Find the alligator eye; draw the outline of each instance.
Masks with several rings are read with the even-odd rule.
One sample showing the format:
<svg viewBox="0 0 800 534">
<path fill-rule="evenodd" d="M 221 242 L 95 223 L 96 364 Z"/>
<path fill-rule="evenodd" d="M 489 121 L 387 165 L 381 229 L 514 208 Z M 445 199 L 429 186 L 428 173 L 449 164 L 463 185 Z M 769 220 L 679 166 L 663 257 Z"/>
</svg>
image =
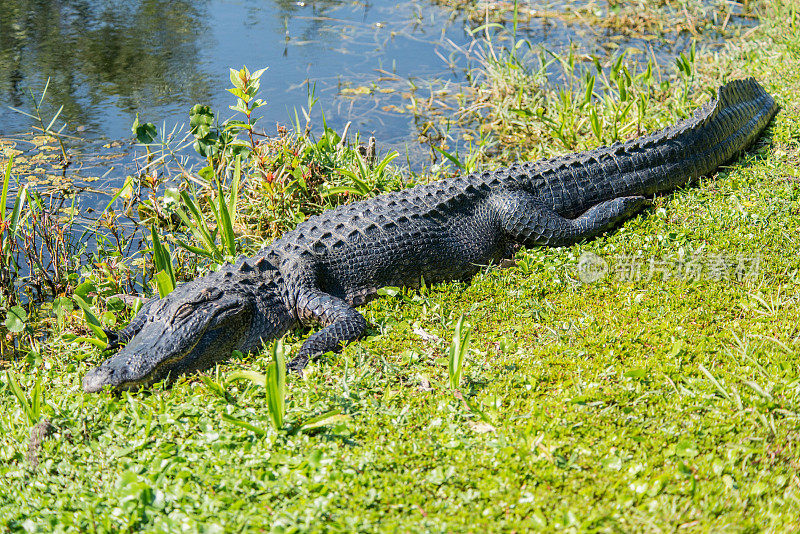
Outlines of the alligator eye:
<svg viewBox="0 0 800 534">
<path fill-rule="evenodd" d="M 184 319 L 190 316 L 196 308 L 192 304 L 188 303 L 185 303 L 179 307 L 174 316 L 178 319 Z"/>
</svg>

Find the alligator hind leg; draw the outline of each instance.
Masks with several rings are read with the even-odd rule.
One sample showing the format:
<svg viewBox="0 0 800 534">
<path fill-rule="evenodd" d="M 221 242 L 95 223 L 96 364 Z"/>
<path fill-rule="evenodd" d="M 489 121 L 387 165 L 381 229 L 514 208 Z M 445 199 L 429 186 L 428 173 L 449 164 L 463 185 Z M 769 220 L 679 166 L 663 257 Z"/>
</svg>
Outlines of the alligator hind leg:
<svg viewBox="0 0 800 534">
<path fill-rule="evenodd" d="M 296 306 L 300 320 L 312 319 L 323 325 L 322 329 L 309 337 L 302 346 L 297 357 L 287 364 L 287 369 L 300 372 L 305 368 L 311 358 L 329 351 L 339 350 L 343 345 L 360 337 L 366 329 L 366 322 L 362 315 L 354 308 L 343 300 L 318 290 L 308 290 L 301 293 L 298 297 Z"/>
<path fill-rule="evenodd" d="M 497 205 L 504 230 L 516 241 L 527 246 L 541 245 L 554 246 L 568 245 L 597 235 L 608 230 L 621 221 L 630 217 L 642 209 L 648 202 L 644 196 L 631 196 L 615 198 L 595 205 L 575 219 L 565 218 L 529 195 L 516 192 L 510 198 L 506 197 Z"/>
</svg>

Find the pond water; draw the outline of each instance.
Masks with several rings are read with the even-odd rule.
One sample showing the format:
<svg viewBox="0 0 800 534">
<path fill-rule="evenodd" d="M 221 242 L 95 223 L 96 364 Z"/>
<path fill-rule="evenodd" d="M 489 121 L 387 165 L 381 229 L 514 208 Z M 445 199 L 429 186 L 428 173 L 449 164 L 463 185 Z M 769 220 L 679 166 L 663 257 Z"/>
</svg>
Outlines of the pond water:
<svg viewBox="0 0 800 534">
<path fill-rule="evenodd" d="M 275 122 L 288 123 L 291 111 L 306 105 L 308 89 L 313 86 L 319 101 L 314 126 L 320 128 L 319 111 L 324 110 L 328 124 L 340 131 L 349 120 L 364 135 L 376 135 L 381 150 L 397 149 L 413 163 L 425 161 L 412 115 L 397 112 L 405 107 L 402 95 L 412 81 L 423 86 L 430 79 L 462 81 L 464 61 L 448 67 L 452 45 L 465 46 L 472 40 L 466 28 L 479 25 L 445 2 L 437 4 L 430 1 L 352 0 L 206 0 L 28 1 L 4 0 L 0 12 L 0 137 L 31 130 L 31 120 L 9 109 L 10 105 L 30 112 L 29 91 L 38 96 L 50 79 L 45 116 L 64 106 L 60 117 L 69 125 L 65 131 L 83 140 L 70 142 L 71 149 L 90 153 L 113 140 L 126 141 L 114 150 L 132 153 L 130 126 L 137 111 L 143 120 L 169 126 L 188 122 L 188 110 L 195 103 L 209 104 L 223 119 L 233 114 L 226 107 L 234 101 L 225 89 L 229 86 L 228 67 L 270 68 L 262 79 L 261 97 L 269 103 L 262 111 L 261 127 L 272 134 Z M 692 34 L 682 31 L 657 40 L 628 31 L 621 37 L 608 29 L 594 28 L 585 15 L 611 8 L 603 2 L 529 2 L 520 5 L 528 16 L 521 17 L 517 35 L 560 52 L 576 41 L 583 51 L 605 57 L 631 46 L 665 60 L 688 47 Z M 104 183 L 114 185 L 133 169 L 129 155 L 116 160 Z M 104 164 L 87 172 L 105 175 Z M 730 25 L 750 23 L 735 16 Z M 513 2 L 500 5 L 513 11 Z"/>
</svg>

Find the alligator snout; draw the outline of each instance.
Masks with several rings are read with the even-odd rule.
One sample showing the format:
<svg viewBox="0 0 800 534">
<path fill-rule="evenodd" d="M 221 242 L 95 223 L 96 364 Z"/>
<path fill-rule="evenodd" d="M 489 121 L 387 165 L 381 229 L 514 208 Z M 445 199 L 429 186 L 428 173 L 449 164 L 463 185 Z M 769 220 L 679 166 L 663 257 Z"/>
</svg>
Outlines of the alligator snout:
<svg viewBox="0 0 800 534">
<path fill-rule="evenodd" d="M 93 393 L 101 391 L 106 386 L 113 384 L 114 374 L 114 370 L 104 366 L 101 366 L 94 369 L 84 376 L 82 383 L 84 391 L 87 393 Z"/>
</svg>

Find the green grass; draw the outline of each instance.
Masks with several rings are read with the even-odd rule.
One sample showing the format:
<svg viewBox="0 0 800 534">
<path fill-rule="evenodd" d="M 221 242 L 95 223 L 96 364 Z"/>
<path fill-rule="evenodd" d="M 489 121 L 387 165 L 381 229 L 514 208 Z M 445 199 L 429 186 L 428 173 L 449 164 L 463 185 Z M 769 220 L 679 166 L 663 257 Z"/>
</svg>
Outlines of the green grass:
<svg viewBox="0 0 800 534">
<path fill-rule="evenodd" d="M 371 327 L 367 338 L 311 366 L 305 377 L 287 376 L 284 430 L 274 429 L 264 386 L 235 379 L 239 370 L 267 373 L 271 354 L 236 358 L 201 378 L 188 376 L 171 387 L 118 396 L 82 394 L 79 380 L 102 356 L 55 334 L 44 355 L 2 362 L 22 390 L 22 394 L 0 373 L 0 531 L 203 531 L 493 531 L 790 532 L 800 530 L 800 308 L 800 237 L 800 40 L 790 34 L 791 16 L 753 37 L 760 50 L 728 71 L 757 74 L 784 107 L 757 148 L 711 179 L 657 200 L 656 205 L 608 236 L 568 248 L 521 251 L 515 268 L 486 270 L 469 283 L 449 283 L 387 296 L 362 309 Z M 629 283 L 610 275 L 589 285 L 578 280 L 578 257 L 592 251 L 613 266 L 639 254 L 643 262 L 666 262 L 673 273 L 675 257 L 692 257 L 707 266 L 718 256 L 760 258 L 759 268 L 740 279 L 642 277 Z M 450 388 L 448 351 L 459 316 L 473 325 L 459 393 Z M 31 426 L 34 398 L 43 421 Z M 295 354 L 303 336 L 286 339 Z M 79 312 L 62 323 L 74 331 Z"/>
</svg>

